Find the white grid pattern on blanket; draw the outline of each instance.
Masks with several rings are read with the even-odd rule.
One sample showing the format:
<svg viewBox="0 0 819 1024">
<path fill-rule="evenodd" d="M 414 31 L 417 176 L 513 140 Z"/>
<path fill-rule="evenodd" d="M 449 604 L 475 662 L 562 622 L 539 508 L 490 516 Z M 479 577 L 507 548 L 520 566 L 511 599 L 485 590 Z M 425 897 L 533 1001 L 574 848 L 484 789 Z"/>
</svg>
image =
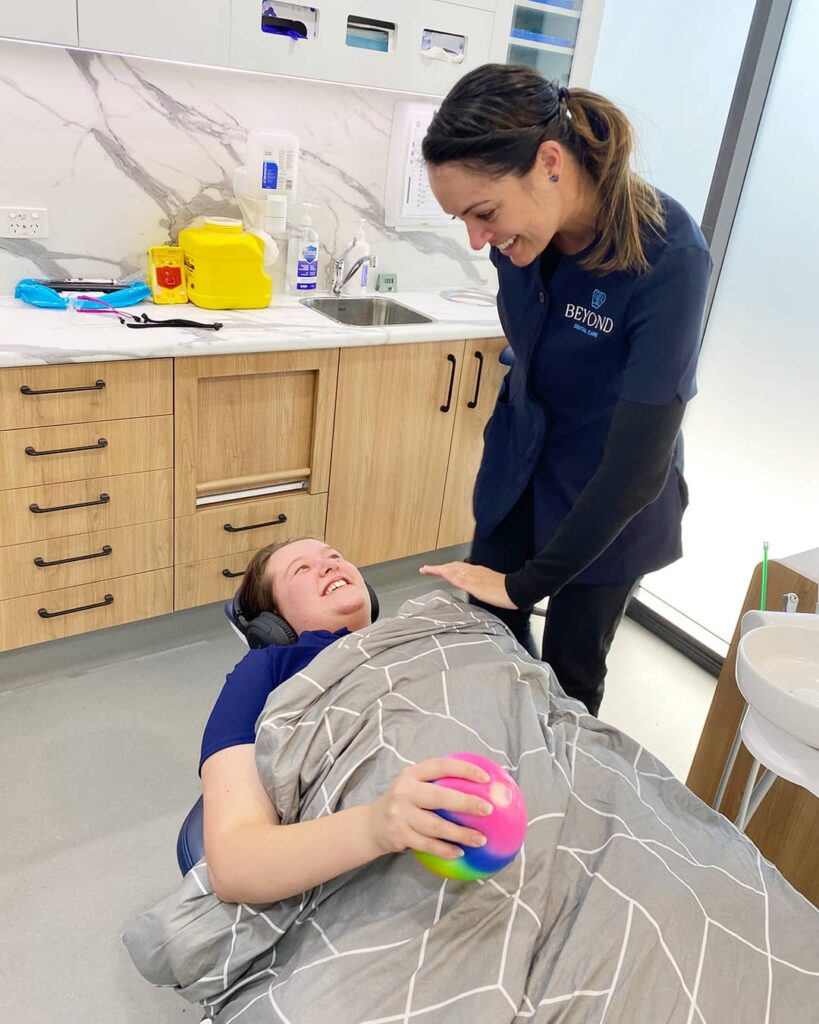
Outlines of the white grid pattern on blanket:
<svg viewBox="0 0 819 1024">
<path fill-rule="evenodd" d="M 764 1024 L 770 1024 L 773 963 L 811 977 L 819 977 L 819 971 L 810 971 L 773 954 L 770 944 L 768 895 L 761 857 L 756 851 L 761 889 L 746 884 L 719 865 L 701 863 L 641 794 L 640 778 L 677 784 L 676 778 L 638 769 L 644 750 L 639 748 L 631 766 L 633 778 L 598 760 L 577 743 L 581 733 L 582 712 L 564 707 L 575 719 L 568 774 L 556 758 L 553 762 L 566 779 L 572 799 L 594 815 L 614 819 L 622 828 L 594 850 L 557 845 L 556 850 L 570 858 L 589 878 L 606 887 L 624 901 L 627 909 L 621 948 L 609 985 L 600 989 L 576 989 L 541 999 L 536 1005 L 525 993 L 520 1007 L 504 988 L 504 969 L 515 916 L 520 910 L 531 915 L 540 926 L 539 914 L 521 898 L 525 874 L 527 845 L 535 841 L 530 829 L 544 820 L 565 818 L 565 813 L 536 815 L 528 822 L 527 837 L 520 855 L 517 888 L 510 892 L 493 879 L 476 884 L 492 886 L 509 905 L 509 920 L 496 982 L 452 994 L 445 1001 L 413 1007 L 416 977 L 424 962 L 430 928 L 438 921 L 448 881 L 442 882 L 434 920 L 421 934 L 418 964 L 408 982 L 404 1012 L 368 1019 L 360 1024 L 387 1024 L 422 1019 L 424 1015 L 488 992 L 501 992 L 515 1013 L 515 1023 L 537 1018 L 539 1007 L 555 1007 L 577 1000 L 601 1001 L 599 1024 L 605 1024 L 609 1007 L 616 989 L 628 947 L 635 911 L 656 931 L 658 941 L 677 979 L 681 992 L 689 1006 L 688 1024 L 726 1024 L 722 1021 L 706 1021 L 696 1000 L 710 931 L 715 928 L 759 954 L 767 970 L 768 987 Z M 625 893 L 600 872 L 590 870 L 582 858 L 595 854 L 613 842 L 636 843 L 665 868 L 669 875 L 695 899 L 703 915 L 703 930 L 697 972 L 692 984 L 688 984 L 655 918 L 639 901 Z M 709 915 L 693 888 L 673 869 L 672 858 L 694 867 L 720 873 L 729 881 L 759 896 L 764 903 L 766 948 L 761 947 Z M 668 833 L 676 847 L 638 836 L 621 817 L 592 806 L 574 790 L 576 757 L 589 757 L 601 768 L 619 775 Z M 278 981 L 273 966 L 275 951 L 270 966 L 249 979 L 244 977 L 217 999 L 204 1005 L 213 1014 L 237 989 L 266 974 L 274 975 L 267 988 L 226 1020 L 225 1024 L 237 1023 L 250 1005 L 266 998 L 279 1021 L 292 1024 L 275 997 L 278 991 L 298 976 L 319 969 L 334 959 L 367 955 L 419 940 L 417 936 L 403 941 L 338 952 L 314 919 L 317 898 L 305 921 L 320 929 L 329 953 L 297 968 L 285 980 Z M 406 700 L 418 713 L 451 718 L 446 691 L 446 666 L 441 674 L 446 714 L 422 708 Z M 451 639 L 445 646 L 435 639 L 446 664 L 446 645 L 495 643 L 491 635 L 479 640 Z M 384 674 L 392 694 L 391 670 L 414 659 L 399 659 L 387 665 L 366 666 Z M 504 759 L 512 771 L 517 767 L 507 753 L 486 743 L 487 755 Z M 381 730 L 378 747 L 390 750 L 401 764 L 413 763 L 387 743 Z M 366 638 L 353 633 L 340 644 L 353 644 L 366 651 Z M 358 714 L 333 704 L 324 711 L 324 723 L 331 739 L 332 733 L 327 716 L 330 710 Z M 317 722 L 305 720 L 294 725 L 286 722 L 270 723 L 273 728 L 289 729 Z M 237 924 L 242 913 L 258 913 L 247 905 L 237 907 Z M 298 674 L 324 692 L 324 688 L 303 671 Z M 325 793 L 325 813 L 330 813 L 333 795 Z M 463 605 L 451 603 L 474 621 L 476 617 Z M 552 757 L 545 745 L 520 756 L 543 752 Z M 460 725 L 482 739 L 473 727 L 456 719 Z M 196 872 L 207 869 L 204 860 L 192 870 Z M 227 979 L 230 954 L 222 972 Z M 359 767 L 364 758 L 349 770 L 348 776 Z M 451 621 L 440 624 L 451 630 Z M 433 625 L 440 620 L 427 618 Z"/>
</svg>

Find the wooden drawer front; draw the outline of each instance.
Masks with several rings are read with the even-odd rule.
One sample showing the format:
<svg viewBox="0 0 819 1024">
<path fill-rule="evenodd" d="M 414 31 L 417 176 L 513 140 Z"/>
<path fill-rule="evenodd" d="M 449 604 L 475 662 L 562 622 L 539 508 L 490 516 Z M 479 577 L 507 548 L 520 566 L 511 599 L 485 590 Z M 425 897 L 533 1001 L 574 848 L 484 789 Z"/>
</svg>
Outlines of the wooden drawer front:
<svg viewBox="0 0 819 1024">
<path fill-rule="evenodd" d="M 46 595 L 33 595 L 0 603 L 0 647 L 6 650 L 172 612 L 173 569 L 167 568 L 159 570 L 52 592 Z M 68 612 L 47 618 L 39 614 L 39 608 L 50 612 Z"/>
<path fill-rule="evenodd" d="M 309 480 L 309 492 L 317 495 L 328 490 L 338 362 L 338 349 L 183 358 L 175 359 L 176 516 L 182 517 L 197 513 L 197 499 Z"/>
<path fill-rule="evenodd" d="M 251 559 L 258 549 L 253 548 L 243 552 L 185 564 L 177 564 L 175 568 L 175 585 L 174 596 L 175 610 L 193 607 L 217 601 L 225 601 L 235 593 L 241 582 L 241 577 Z M 226 571 L 235 575 L 226 576 Z"/>
<path fill-rule="evenodd" d="M 173 380 L 172 360 L 168 359 L 106 361 L 26 367 L 0 368 L 0 429 L 84 422 L 145 416 L 168 415 L 173 412 L 172 384 Z M 43 394 L 23 394 L 21 387 L 36 392 L 52 392 Z"/>
<path fill-rule="evenodd" d="M 0 538 L 8 545 L 88 533 L 123 526 L 172 518 L 172 469 L 118 476 L 95 478 L 90 480 L 0 491 Z M 32 512 L 30 505 L 53 511 Z"/>
<path fill-rule="evenodd" d="M 169 468 L 173 467 L 173 416 L 164 416 L 34 428 L 30 427 L 0 433 L 0 488 L 5 489 Z"/>
<path fill-rule="evenodd" d="M 197 561 L 219 555 L 259 549 L 271 543 L 293 537 L 313 536 L 323 540 L 325 529 L 327 493 L 311 495 L 307 494 L 285 497 L 275 496 L 255 501 L 227 504 L 202 510 L 194 515 L 176 520 L 176 559 L 177 564 Z M 280 516 L 286 516 L 286 522 L 278 522 Z"/>
<path fill-rule="evenodd" d="M 172 520 L 155 522 L 3 548 L 0 560 L 0 601 L 125 576 L 173 566 L 172 531 Z"/>
</svg>

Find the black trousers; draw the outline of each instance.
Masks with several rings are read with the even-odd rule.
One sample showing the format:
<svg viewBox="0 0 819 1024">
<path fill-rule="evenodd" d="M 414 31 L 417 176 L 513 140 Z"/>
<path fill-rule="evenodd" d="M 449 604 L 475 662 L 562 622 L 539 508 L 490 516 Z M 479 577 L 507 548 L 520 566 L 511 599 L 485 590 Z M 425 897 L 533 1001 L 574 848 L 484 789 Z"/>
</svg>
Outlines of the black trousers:
<svg viewBox="0 0 819 1024">
<path fill-rule="evenodd" d="M 538 655 L 530 627 L 531 608 L 511 610 L 497 608 L 474 599 L 470 603 L 486 608 L 504 621 L 527 651 L 535 657 L 539 656 L 552 667 L 562 688 L 568 695 L 581 701 L 592 715 L 597 715 L 603 697 L 606 673 L 606 659 L 617 628 L 623 618 L 629 599 L 639 582 L 639 578 L 626 583 L 608 586 L 568 584 L 548 600 L 542 649 Z M 535 553 L 531 486 L 487 540 L 474 539 L 469 558 L 470 563 L 482 565 L 505 574 L 517 571 Z"/>
</svg>

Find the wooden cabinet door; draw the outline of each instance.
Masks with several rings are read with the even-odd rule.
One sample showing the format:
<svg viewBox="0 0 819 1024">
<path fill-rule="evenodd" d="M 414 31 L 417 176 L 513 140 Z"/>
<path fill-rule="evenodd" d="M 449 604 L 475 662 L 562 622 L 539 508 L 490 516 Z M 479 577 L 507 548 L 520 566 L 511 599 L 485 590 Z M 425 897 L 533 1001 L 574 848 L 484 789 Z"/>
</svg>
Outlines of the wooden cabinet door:
<svg viewBox="0 0 819 1024">
<path fill-rule="evenodd" d="M 328 489 L 338 357 L 338 349 L 183 358 L 175 360 L 175 440 L 176 444 L 175 517 L 193 516 L 203 499 L 231 500 L 239 495 L 260 497 L 276 488 L 321 493 Z"/>
<path fill-rule="evenodd" d="M 326 540 L 358 565 L 369 565 L 436 548 L 464 347 L 463 341 L 343 349 L 341 353 Z"/>
<path fill-rule="evenodd" d="M 506 338 L 469 340 L 466 345 L 442 511 L 436 547 L 441 548 L 471 541 L 474 531 L 474 518 L 472 512 L 472 499 L 475 481 L 483 450 L 483 434 L 485 426 L 494 408 L 500 387 L 508 368 L 498 361 L 499 354 L 507 344 Z"/>
</svg>

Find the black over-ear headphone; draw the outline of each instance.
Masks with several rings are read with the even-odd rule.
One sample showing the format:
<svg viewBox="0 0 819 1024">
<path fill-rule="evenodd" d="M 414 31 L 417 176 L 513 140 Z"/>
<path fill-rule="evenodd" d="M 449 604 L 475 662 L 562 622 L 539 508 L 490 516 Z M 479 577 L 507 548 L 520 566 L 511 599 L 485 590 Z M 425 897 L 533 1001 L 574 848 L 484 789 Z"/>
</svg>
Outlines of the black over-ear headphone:
<svg viewBox="0 0 819 1024">
<path fill-rule="evenodd" d="M 298 635 L 289 623 L 282 617 L 270 611 L 265 611 L 249 621 L 244 617 L 241 607 L 239 589 L 234 596 L 232 604 L 233 617 L 238 629 L 246 636 L 250 649 L 258 649 L 271 645 L 288 646 L 297 642 Z M 371 604 L 371 621 L 375 622 L 379 613 L 379 601 L 373 588 L 365 581 Z"/>
</svg>

